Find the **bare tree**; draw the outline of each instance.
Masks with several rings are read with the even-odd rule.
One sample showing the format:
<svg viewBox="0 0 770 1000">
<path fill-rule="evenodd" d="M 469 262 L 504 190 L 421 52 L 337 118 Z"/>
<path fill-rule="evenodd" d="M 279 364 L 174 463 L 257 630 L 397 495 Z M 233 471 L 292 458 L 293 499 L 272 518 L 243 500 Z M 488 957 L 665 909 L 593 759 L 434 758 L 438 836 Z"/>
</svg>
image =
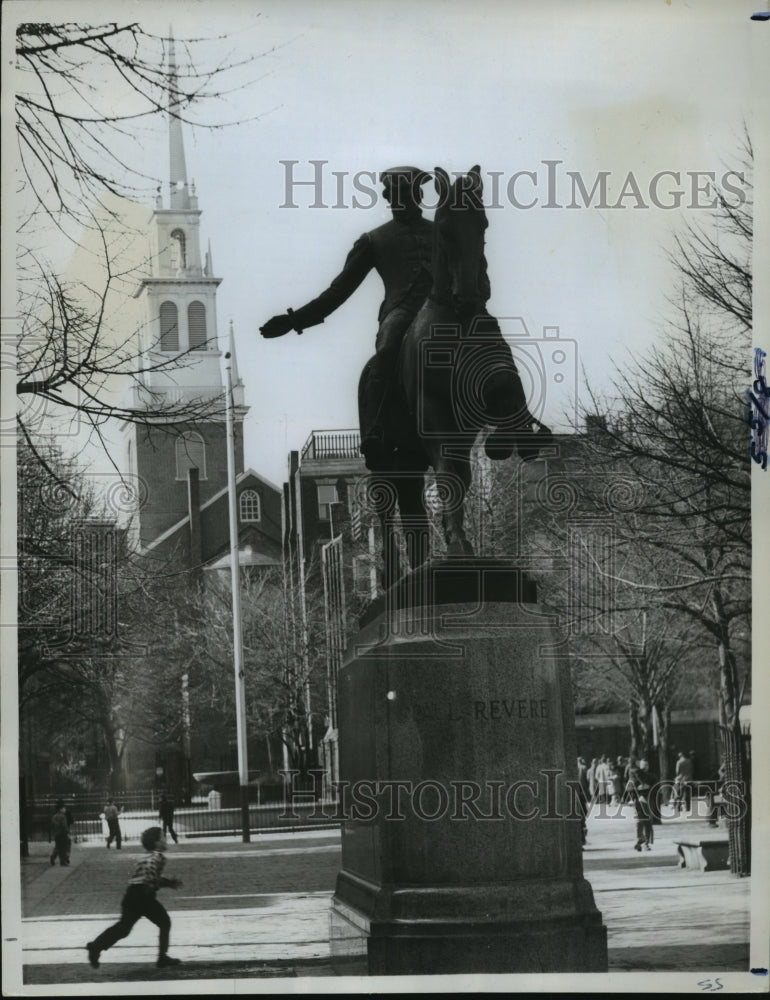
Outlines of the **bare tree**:
<svg viewBox="0 0 770 1000">
<path fill-rule="evenodd" d="M 623 468 L 637 479 L 644 497 L 628 543 L 645 545 L 664 572 L 654 583 L 658 602 L 699 622 L 714 643 L 720 664 L 720 713 L 723 724 L 738 733 L 740 707 L 745 685 L 733 645 L 734 632 L 746 632 L 749 617 L 751 552 L 749 432 L 745 419 L 745 390 L 750 381 L 752 203 L 749 197 L 736 207 L 722 198 L 711 227 L 690 225 L 677 239 L 672 259 L 680 280 L 673 321 L 663 330 L 664 344 L 617 372 L 612 402 L 590 393 L 591 408 L 609 410 L 606 428 L 591 444 L 591 460 L 604 467 Z M 750 178 L 751 146 L 747 137 L 744 144 L 744 173 Z"/>
<path fill-rule="evenodd" d="M 626 530 L 625 538 L 655 569 L 654 578 L 628 577 L 622 583 L 653 597 L 657 606 L 678 613 L 696 624 L 716 658 L 723 761 L 728 779 L 743 784 L 747 807 L 745 815 L 729 823 L 732 871 L 743 875 L 750 871 L 750 761 L 741 729 L 740 712 L 750 680 L 748 641 L 751 606 L 751 557 L 749 428 L 745 416 L 745 392 L 751 381 L 752 271 L 751 142 L 746 136 L 742 153 L 748 196 L 736 204 L 720 196 L 709 224 L 689 225 L 676 240 L 670 259 L 678 277 L 678 294 L 673 303 L 673 320 L 664 326 L 662 346 L 618 369 L 610 402 L 589 393 L 591 410 L 608 413 L 605 430 L 595 441 L 591 460 L 608 468 L 624 468 L 638 480 L 644 498 L 637 511 L 637 530 Z"/>
<path fill-rule="evenodd" d="M 197 109 L 213 102 L 223 102 L 232 88 L 250 85 L 235 72 L 254 63 L 262 54 L 238 57 L 232 52 L 222 55 L 222 44 L 228 36 L 175 39 L 152 34 L 134 22 L 93 25 L 74 23 L 21 23 L 16 30 L 16 63 L 19 81 L 16 93 L 16 128 L 21 166 L 20 183 L 26 209 L 20 220 L 20 231 L 30 230 L 41 217 L 61 228 L 71 219 L 81 227 L 91 225 L 93 204 L 101 200 L 105 191 L 122 197 L 143 198 L 158 181 L 143 171 L 135 151 L 137 128 L 158 115 L 169 114 L 194 127 L 221 128 L 224 122 L 197 119 Z M 183 54 L 177 63 L 176 52 Z"/>
<path fill-rule="evenodd" d="M 309 601 L 308 656 L 303 656 L 292 635 L 282 579 L 277 570 L 265 570 L 256 575 L 242 575 L 242 610 L 244 666 L 246 681 L 246 709 L 249 738 L 265 740 L 269 755 L 274 740 L 285 744 L 289 763 L 303 772 L 313 763 L 310 734 L 312 726 L 306 703 L 306 692 L 310 689 L 315 704 L 321 706 L 323 678 L 322 662 L 323 626 L 322 609 L 317 601 Z M 201 588 L 187 594 L 175 613 L 175 625 L 168 638 L 167 661 L 179 663 L 182 658 L 190 678 L 190 700 L 193 725 L 199 728 L 212 725 L 221 727 L 223 720 L 235 719 L 235 700 L 233 674 L 231 599 L 228 586 L 210 570 Z"/>
<path fill-rule="evenodd" d="M 39 750 L 44 733 L 66 759 L 83 744 L 84 731 L 99 731 L 114 780 L 118 780 L 123 741 L 118 707 L 123 700 L 125 675 L 120 638 L 112 612 L 114 606 L 105 583 L 116 582 L 119 565 L 127 559 L 122 533 L 115 528 L 105 501 L 84 478 L 73 461 L 50 447 L 42 457 L 23 440 L 19 441 L 18 542 L 19 601 L 18 624 L 19 709 L 23 732 L 33 733 Z"/>
<path fill-rule="evenodd" d="M 145 390 L 146 374 L 175 371 L 191 363 L 190 354 L 153 360 L 145 337 L 142 351 L 139 328 L 126 330 L 112 322 L 117 292 L 135 277 L 121 262 L 116 244 L 126 236 L 137 237 L 124 213 L 125 199 L 147 203 L 159 181 L 145 172 L 136 146 L 142 130 L 164 115 L 196 127 L 221 128 L 226 122 L 199 119 L 197 109 L 224 102 L 232 89 L 252 83 L 244 74 L 261 54 L 222 54 L 226 36 L 182 39 L 153 35 L 136 22 L 120 24 L 22 23 L 16 29 L 16 131 L 20 163 L 17 267 L 19 282 L 18 395 L 29 404 L 21 410 L 20 421 L 28 444 L 34 448 L 32 432 L 41 410 L 58 419 L 74 414 L 100 438 L 106 420 L 159 423 L 168 427 L 222 412 L 223 398 L 188 398 L 181 402 Z M 64 245 L 82 246 L 85 232 L 92 240 L 92 279 L 67 281 L 48 251 L 57 234 Z"/>
</svg>

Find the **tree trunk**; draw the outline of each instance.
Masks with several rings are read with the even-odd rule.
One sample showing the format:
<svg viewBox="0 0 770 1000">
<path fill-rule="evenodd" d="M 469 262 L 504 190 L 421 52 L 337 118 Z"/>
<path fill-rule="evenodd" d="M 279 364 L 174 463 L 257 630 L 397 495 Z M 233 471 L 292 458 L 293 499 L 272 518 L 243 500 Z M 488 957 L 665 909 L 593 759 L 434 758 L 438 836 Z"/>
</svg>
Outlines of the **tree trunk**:
<svg viewBox="0 0 770 1000">
<path fill-rule="evenodd" d="M 656 705 L 659 724 L 658 729 L 658 768 L 659 780 L 665 781 L 670 779 L 669 752 L 670 707 L 666 706 L 662 711 Z"/>
<path fill-rule="evenodd" d="M 720 670 L 720 724 L 732 730 L 739 725 L 740 695 L 740 686 L 738 680 L 738 668 L 735 654 L 731 647 L 729 632 L 729 621 L 725 613 L 721 592 L 717 585 L 711 590 L 710 601 L 718 631 L 717 636 L 717 646 Z"/>
<path fill-rule="evenodd" d="M 120 793 L 123 789 L 124 778 L 122 766 L 122 749 L 118 747 L 117 730 L 110 720 L 105 720 L 102 725 L 102 731 L 109 764 L 109 791 L 114 794 Z"/>
<path fill-rule="evenodd" d="M 638 760 L 642 754 L 643 732 L 639 719 L 638 712 L 639 705 L 633 701 L 630 701 L 628 708 L 630 735 L 630 743 L 629 754 L 634 760 Z"/>
<path fill-rule="evenodd" d="M 736 656 L 730 645 L 728 621 L 724 612 L 720 591 L 716 586 L 711 593 L 711 602 L 719 627 L 717 645 L 720 669 L 720 692 L 719 707 L 722 759 L 724 767 L 724 780 L 731 783 L 733 790 L 740 790 L 742 806 L 738 816 L 726 818 L 730 845 L 730 864 L 732 873 L 741 876 L 749 875 L 751 871 L 751 791 L 750 760 L 740 726 L 740 691 Z"/>
</svg>

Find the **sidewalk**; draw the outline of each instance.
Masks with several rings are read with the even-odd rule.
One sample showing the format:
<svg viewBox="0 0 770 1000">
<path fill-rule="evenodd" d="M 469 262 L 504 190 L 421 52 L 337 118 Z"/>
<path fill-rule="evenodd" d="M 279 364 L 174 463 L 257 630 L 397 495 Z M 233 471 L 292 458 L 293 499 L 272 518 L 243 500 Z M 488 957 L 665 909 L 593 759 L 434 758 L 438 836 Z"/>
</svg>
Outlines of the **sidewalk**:
<svg viewBox="0 0 770 1000">
<path fill-rule="evenodd" d="M 155 969 L 157 930 L 148 921 L 140 921 L 128 938 L 103 955 L 99 970 L 87 965 L 84 944 L 116 918 L 123 885 L 141 851 L 134 846 L 118 853 L 86 845 L 75 847 L 70 868 L 49 867 L 46 845 L 33 845 L 34 856 L 22 866 L 24 918 L 22 942 L 26 984 L 354 975 L 364 974 L 359 960 L 334 961 L 329 948 L 329 910 L 340 859 L 339 834 L 335 830 L 310 833 L 259 835 L 248 845 L 234 839 L 186 842 L 169 848 L 167 872 L 180 875 L 185 885 L 176 893 L 164 890 L 161 896 L 172 917 L 171 952 L 185 963 L 176 969 Z M 610 971 L 749 971 L 749 879 L 738 879 L 727 871 L 697 872 L 679 869 L 675 841 L 686 835 L 727 835 L 694 818 L 671 819 L 656 827 L 653 851 L 641 854 L 634 851 L 634 821 L 626 809 L 622 818 L 590 818 L 583 865 L 608 931 Z"/>
</svg>

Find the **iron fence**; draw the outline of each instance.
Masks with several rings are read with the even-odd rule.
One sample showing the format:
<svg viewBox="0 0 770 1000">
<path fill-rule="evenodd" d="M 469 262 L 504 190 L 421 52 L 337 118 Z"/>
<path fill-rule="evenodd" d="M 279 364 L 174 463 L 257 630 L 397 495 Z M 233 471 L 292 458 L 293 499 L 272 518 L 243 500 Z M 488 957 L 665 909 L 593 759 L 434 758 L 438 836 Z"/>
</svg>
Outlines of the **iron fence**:
<svg viewBox="0 0 770 1000">
<path fill-rule="evenodd" d="M 251 804 L 249 810 L 251 832 L 288 831 L 303 829 L 323 829 L 339 827 L 336 802 L 310 802 Z M 213 808 L 202 805 L 175 809 L 172 826 L 180 839 L 241 834 L 241 808 Z M 70 805 L 74 820 L 70 835 L 75 843 L 99 842 L 107 837 L 107 826 L 100 814 L 102 809 L 75 812 Z M 122 838 L 129 843 L 138 843 L 142 832 L 149 826 L 161 824 L 157 808 L 133 808 L 124 808 L 119 817 Z M 48 841 L 50 837 L 50 825 L 52 810 L 37 804 L 27 809 L 27 834 L 30 841 Z"/>
<path fill-rule="evenodd" d="M 729 817 L 727 823 L 731 873 L 744 877 L 751 873 L 751 740 L 750 733 L 742 733 L 728 726 L 720 725 L 720 730 L 723 760 L 725 768 L 725 779 L 744 789 L 745 808 L 739 817 Z"/>
</svg>

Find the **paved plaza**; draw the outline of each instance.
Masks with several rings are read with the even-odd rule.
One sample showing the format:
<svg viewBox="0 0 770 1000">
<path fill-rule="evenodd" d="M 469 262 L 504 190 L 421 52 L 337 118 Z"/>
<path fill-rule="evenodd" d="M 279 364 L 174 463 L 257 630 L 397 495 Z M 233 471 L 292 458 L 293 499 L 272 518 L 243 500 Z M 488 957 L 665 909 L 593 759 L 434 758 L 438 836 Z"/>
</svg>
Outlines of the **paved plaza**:
<svg viewBox="0 0 770 1000">
<path fill-rule="evenodd" d="M 47 844 L 32 843 L 30 858 L 22 863 L 23 951 L 25 984 L 42 984 L 354 975 L 363 971 L 355 962 L 334 960 L 329 946 L 329 910 L 341 856 L 339 831 L 330 830 L 305 833 L 254 835 L 250 845 L 231 839 L 193 839 L 169 846 L 166 874 L 182 878 L 183 888 L 159 893 L 172 918 L 170 953 L 184 961 L 177 969 L 155 969 L 157 929 L 144 919 L 138 923 L 130 936 L 102 955 L 100 968 L 93 971 L 86 961 L 85 944 L 116 919 L 123 890 L 142 849 L 130 840 L 119 853 L 99 845 L 75 845 L 70 868 L 50 867 Z M 745 972 L 749 970 L 750 879 L 738 879 L 727 871 L 699 872 L 679 868 L 676 841 L 686 836 L 720 834 L 702 820 L 680 817 L 656 826 L 653 850 L 640 854 L 633 850 L 635 827 L 629 809 L 618 819 L 590 817 L 583 864 L 608 931 L 610 971 Z"/>
</svg>

